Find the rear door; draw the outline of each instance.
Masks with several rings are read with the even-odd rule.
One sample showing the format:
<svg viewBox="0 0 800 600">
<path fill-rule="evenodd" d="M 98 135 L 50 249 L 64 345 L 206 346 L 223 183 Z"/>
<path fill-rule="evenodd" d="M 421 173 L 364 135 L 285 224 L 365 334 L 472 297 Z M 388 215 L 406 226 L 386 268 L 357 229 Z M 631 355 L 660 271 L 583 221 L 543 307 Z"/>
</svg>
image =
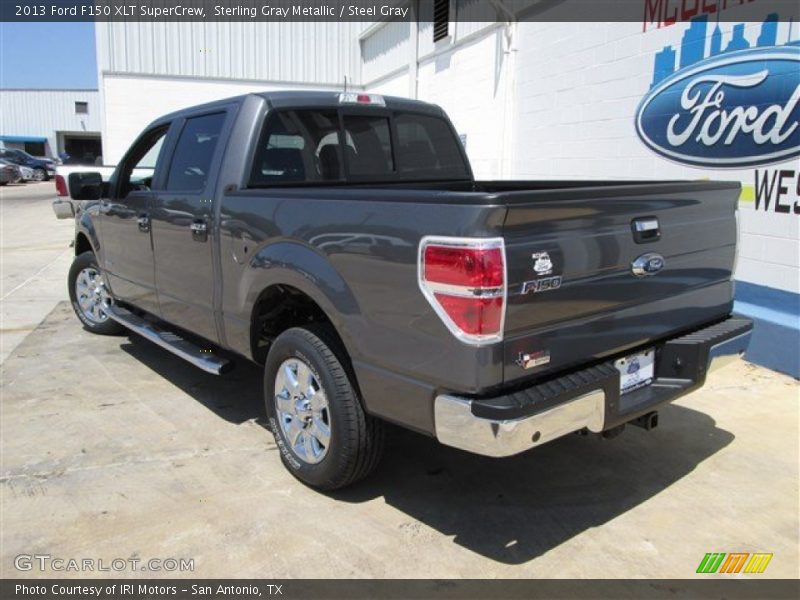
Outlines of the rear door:
<svg viewBox="0 0 800 600">
<path fill-rule="evenodd" d="M 110 186 L 110 197 L 100 203 L 99 231 L 101 240 L 100 259 L 115 297 L 158 316 L 159 308 L 155 287 L 150 215 L 159 178 L 163 171 L 162 151 L 168 136 L 169 124 L 163 124 L 147 131 L 141 136 L 122 160 Z"/>
<path fill-rule="evenodd" d="M 232 110 L 223 107 L 207 112 L 190 115 L 176 123 L 177 138 L 165 177 L 164 187 L 155 195 L 152 213 L 152 230 L 155 259 L 155 276 L 162 316 L 165 320 L 213 341 L 219 341 L 213 305 L 214 289 L 214 193 L 226 135 L 232 118 Z"/>
</svg>

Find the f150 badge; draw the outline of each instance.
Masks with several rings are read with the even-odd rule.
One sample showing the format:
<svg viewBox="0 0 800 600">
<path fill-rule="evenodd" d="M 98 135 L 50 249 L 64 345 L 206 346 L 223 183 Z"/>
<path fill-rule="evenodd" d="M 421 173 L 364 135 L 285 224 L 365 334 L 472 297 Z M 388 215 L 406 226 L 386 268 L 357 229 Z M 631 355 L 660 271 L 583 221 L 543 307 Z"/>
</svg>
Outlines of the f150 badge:
<svg viewBox="0 0 800 600">
<path fill-rule="evenodd" d="M 536 293 L 557 289 L 561 286 L 562 280 L 562 276 L 551 276 L 523 282 L 521 293 L 524 295 L 531 292 Z M 532 254 L 533 264 L 533 269 L 536 274 L 544 276 L 551 275 L 554 267 L 551 258 L 547 252 L 538 252 Z"/>
</svg>

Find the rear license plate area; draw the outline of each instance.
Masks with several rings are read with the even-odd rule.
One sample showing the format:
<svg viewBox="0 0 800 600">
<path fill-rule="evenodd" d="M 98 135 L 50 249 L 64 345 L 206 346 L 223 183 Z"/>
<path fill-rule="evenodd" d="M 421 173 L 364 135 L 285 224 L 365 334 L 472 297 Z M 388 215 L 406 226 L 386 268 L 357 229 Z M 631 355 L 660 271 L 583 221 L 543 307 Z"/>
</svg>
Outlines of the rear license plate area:
<svg viewBox="0 0 800 600">
<path fill-rule="evenodd" d="M 655 354 L 655 349 L 649 349 L 617 360 L 613 363 L 620 374 L 620 394 L 626 394 L 651 384 L 654 378 Z"/>
</svg>

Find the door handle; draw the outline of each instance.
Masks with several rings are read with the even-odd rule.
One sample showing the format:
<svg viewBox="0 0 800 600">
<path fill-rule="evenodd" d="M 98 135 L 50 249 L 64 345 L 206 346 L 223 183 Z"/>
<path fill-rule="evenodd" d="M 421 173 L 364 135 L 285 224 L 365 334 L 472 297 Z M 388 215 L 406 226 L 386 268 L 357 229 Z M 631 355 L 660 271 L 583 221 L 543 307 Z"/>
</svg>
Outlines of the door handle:
<svg viewBox="0 0 800 600">
<path fill-rule="evenodd" d="M 208 237 L 208 228 L 206 222 L 202 220 L 197 220 L 191 223 L 190 228 L 192 235 L 192 239 L 195 241 L 203 242 L 207 241 Z"/>
<path fill-rule="evenodd" d="M 148 215 L 144 214 L 137 217 L 137 223 L 139 231 L 146 233 L 150 231 L 150 219 Z"/>
<path fill-rule="evenodd" d="M 643 217 L 632 220 L 631 227 L 635 243 L 641 244 L 656 241 L 660 238 L 660 225 L 657 217 Z"/>
</svg>

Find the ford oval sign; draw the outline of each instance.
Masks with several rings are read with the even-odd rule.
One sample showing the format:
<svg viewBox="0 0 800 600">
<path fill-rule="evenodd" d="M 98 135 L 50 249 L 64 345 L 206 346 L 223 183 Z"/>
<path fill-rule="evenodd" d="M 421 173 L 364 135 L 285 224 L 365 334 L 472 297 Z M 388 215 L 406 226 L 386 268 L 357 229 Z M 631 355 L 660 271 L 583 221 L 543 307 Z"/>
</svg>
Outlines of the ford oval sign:
<svg viewBox="0 0 800 600">
<path fill-rule="evenodd" d="M 698 62 L 671 75 L 654 86 L 641 102 L 637 110 L 636 129 L 641 140 L 654 151 L 668 159 L 689 165 L 714 168 L 737 168 L 781 162 L 800 155 L 800 46 L 793 45 L 762 47 L 723 53 Z"/>
<path fill-rule="evenodd" d="M 664 257 L 657 253 L 647 253 L 638 257 L 632 262 L 631 267 L 633 274 L 640 278 L 654 275 L 663 269 L 665 265 L 665 261 Z"/>
</svg>

